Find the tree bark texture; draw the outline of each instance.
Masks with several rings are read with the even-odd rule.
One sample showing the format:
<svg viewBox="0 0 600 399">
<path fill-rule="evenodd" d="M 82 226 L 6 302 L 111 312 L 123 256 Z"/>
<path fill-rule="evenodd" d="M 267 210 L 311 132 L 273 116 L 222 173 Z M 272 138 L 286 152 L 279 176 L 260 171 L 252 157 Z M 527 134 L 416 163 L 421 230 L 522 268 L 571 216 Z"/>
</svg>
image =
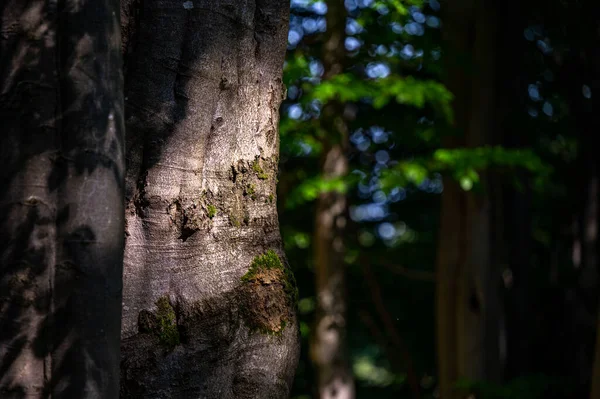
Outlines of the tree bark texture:
<svg viewBox="0 0 600 399">
<path fill-rule="evenodd" d="M 122 62 L 118 2 L 111 0 L 84 2 L 2 0 L 0 7 L 0 260 L 0 398 L 117 398 L 119 388 L 119 356 L 124 228 L 124 147 Z"/>
<path fill-rule="evenodd" d="M 287 38 L 289 3 L 277 0 L 193 0 L 187 1 L 131 0 L 122 2 L 123 48 L 125 55 L 125 91 L 127 139 L 126 228 L 122 341 L 121 398 L 288 398 L 299 354 L 299 337 L 295 311 L 295 286 L 283 255 L 275 202 L 278 162 L 278 113 L 284 90 L 281 77 Z"/>
<path fill-rule="evenodd" d="M 441 220 L 438 250 L 436 288 L 436 302 L 438 369 L 440 384 L 440 398 L 445 399 L 460 398 L 465 394 L 457 391 L 455 385 L 459 379 L 477 380 L 498 378 L 498 310 L 499 304 L 495 284 L 499 279 L 492 265 L 491 252 L 491 205 L 486 174 L 481 174 L 483 192 L 464 192 L 452 178 L 445 179 L 441 208 Z M 454 111 L 456 135 L 446 139 L 446 146 L 450 148 L 463 147 L 479 147 L 490 143 L 490 133 L 493 127 L 494 72 L 493 67 L 493 28 L 490 2 L 465 1 L 448 3 L 444 21 L 444 33 L 449 49 L 446 62 L 448 67 L 447 86 L 454 95 Z"/>
<path fill-rule="evenodd" d="M 317 397 L 324 399 L 354 399 L 354 383 L 346 343 L 346 304 L 344 231 L 347 221 L 347 200 L 345 194 L 334 192 L 329 192 L 318 195 L 316 206 L 314 242 L 314 263 L 316 278 L 317 306 L 315 326 L 311 340 L 311 358 L 315 366 L 317 381 Z M 321 125 L 326 134 L 323 140 L 323 152 L 321 156 L 321 178 L 332 179 L 343 177 L 348 173 L 348 129 L 344 116 L 344 105 L 336 102 L 332 102 L 324 106 L 320 120 Z M 345 49 L 344 43 L 347 12 L 343 0 L 327 1 L 327 29 L 323 53 L 324 79 L 329 79 L 344 71 Z"/>
</svg>

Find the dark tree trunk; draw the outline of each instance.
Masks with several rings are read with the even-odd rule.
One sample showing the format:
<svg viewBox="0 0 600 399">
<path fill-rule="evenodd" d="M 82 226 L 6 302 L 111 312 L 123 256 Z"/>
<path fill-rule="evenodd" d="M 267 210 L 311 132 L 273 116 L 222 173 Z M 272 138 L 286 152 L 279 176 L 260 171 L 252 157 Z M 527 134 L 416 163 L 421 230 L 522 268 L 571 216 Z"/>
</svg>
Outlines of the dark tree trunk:
<svg viewBox="0 0 600 399">
<path fill-rule="evenodd" d="M 488 173 L 481 173 L 482 192 L 464 192 L 452 178 L 444 180 L 444 191 L 442 195 L 440 232 L 438 250 L 436 286 L 438 371 L 440 382 L 440 397 L 446 399 L 457 398 L 463 395 L 454 388 L 458 379 L 479 380 L 497 380 L 499 376 L 498 339 L 499 306 L 496 283 L 499 279 L 491 258 L 492 214 Z M 445 36 L 449 51 L 446 62 L 448 67 L 447 87 L 454 93 L 455 135 L 446 139 L 446 146 L 450 148 L 464 147 L 468 148 L 479 147 L 490 144 L 493 127 L 494 91 L 494 24 L 492 4 L 467 0 L 448 4 L 444 18 Z"/>
<path fill-rule="evenodd" d="M 594 364 L 594 352 L 589 349 L 595 345 L 600 281 L 600 270 L 598 260 L 598 249 L 600 244 L 598 237 L 600 211 L 599 194 L 599 180 L 600 161 L 597 156 L 594 137 L 600 127 L 597 116 L 598 106 L 582 94 L 582 85 L 590 85 L 594 91 L 600 68 L 600 37 L 598 16 L 600 9 L 596 2 L 581 4 L 574 8 L 570 22 L 565 25 L 570 28 L 569 33 L 573 38 L 573 45 L 569 52 L 559 62 L 559 72 L 557 76 L 558 90 L 568 100 L 570 115 L 573 119 L 572 127 L 577 132 L 579 145 L 578 158 L 573 164 L 568 177 L 568 190 L 573 201 L 569 214 L 572 227 L 572 237 L 571 259 L 574 270 L 561 297 L 565 310 L 563 319 L 557 321 L 557 330 L 563 333 L 554 339 L 562 344 L 563 350 L 556 358 L 555 365 L 561 374 L 569 376 L 577 385 L 576 397 L 585 397 L 592 388 L 592 399 L 594 394 Z"/>
<path fill-rule="evenodd" d="M 534 305 L 536 297 L 532 283 L 531 269 L 532 249 L 532 200 L 531 179 L 524 171 L 516 176 L 500 177 L 494 185 L 497 193 L 495 209 L 501 216 L 494 220 L 494 229 L 501 229 L 494 239 L 497 250 L 494 257 L 499 270 L 503 275 L 503 298 L 505 325 L 501 330 L 502 335 L 501 354 L 502 371 L 506 380 L 533 373 L 533 357 Z M 495 44 L 497 54 L 512 54 L 496 58 L 496 114 L 494 128 L 494 143 L 512 150 L 531 147 L 533 140 L 530 133 L 519 127 L 526 116 L 527 100 L 524 95 L 527 91 L 527 73 L 524 61 L 528 43 L 523 36 L 523 32 L 527 26 L 527 13 L 530 11 L 517 1 L 511 1 L 498 8 L 496 15 L 497 20 L 511 20 L 511 25 L 497 32 Z M 516 177 L 522 187 L 517 188 L 513 182 Z M 520 7 L 524 12 L 514 13 L 515 7 Z"/>
<path fill-rule="evenodd" d="M 121 390 L 122 398 L 288 398 L 299 354 L 299 337 L 295 311 L 295 285 L 285 263 L 279 231 L 275 198 L 278 164 L 278 113 L 284 90 L 281 78 L 287 36 L 289 3 L 277 0 L 237 1 L 230 0 L 128 1 L 122 3 L 126 81 L 125 97 L 128 140 L 126 191 L 126 237 L 123 308 Z"/>
<path fill-rule="evenodd" d="M 316 278 L 317 306 L 315 327 L 311 339 L 311 357 L 316 369 L 317 385 L 317 397 L 324 399 L 354 399 L 354 385 L 346 342 L 346 295 L 345 290 L 344 233 L 347 222 L 347 199 L 344 193 L 328 192 L 318 196 L 316 207 L 314 243 L 314 263 Z M 344 105 L 335 101 L 325 105 L 319 122 L 327 134 L 325 138 L 320 163 L 322 179 L 343 178 L 348 172 L 348 129 L 344 116 Z M 327 29 L 323 53 L 324 79 L 329 79 L 338 74 L 343 72 L 345 56 L 345 41 L 346 11 L 343 0 L 327 1 Z"/>
<path fill-rule="evenodd" d="M 107 0 L 76 3 L 2 0 L 0 4 L 0 358 L 0 398 L 118 398 L 121 281 L 124 237 L 123 233 L 124 143 L 121 57 L 118 1 Z"/>
</svg>

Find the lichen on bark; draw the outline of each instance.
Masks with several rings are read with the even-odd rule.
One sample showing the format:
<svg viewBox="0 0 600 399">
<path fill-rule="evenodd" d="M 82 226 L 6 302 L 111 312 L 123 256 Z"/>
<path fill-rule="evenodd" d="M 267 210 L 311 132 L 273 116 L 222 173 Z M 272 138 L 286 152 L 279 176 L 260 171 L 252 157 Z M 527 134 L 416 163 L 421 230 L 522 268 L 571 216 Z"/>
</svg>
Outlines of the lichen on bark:
<svg viewBox="0 0 600 399">
<path fill-rule="evenodd" d="M 251 330 L 270 335 L 280 335 L 293 317 L 293 312 L 296 306 L 298 294 L 293 274 L 283 263 L 275 251 L 271 250 L 254 258 L 247 272 L 241 279 L 242 284 L 240 290 L 242 298 L 241 304 L 243 304 L 242 315 L 246 324 Z"/>
</svg>

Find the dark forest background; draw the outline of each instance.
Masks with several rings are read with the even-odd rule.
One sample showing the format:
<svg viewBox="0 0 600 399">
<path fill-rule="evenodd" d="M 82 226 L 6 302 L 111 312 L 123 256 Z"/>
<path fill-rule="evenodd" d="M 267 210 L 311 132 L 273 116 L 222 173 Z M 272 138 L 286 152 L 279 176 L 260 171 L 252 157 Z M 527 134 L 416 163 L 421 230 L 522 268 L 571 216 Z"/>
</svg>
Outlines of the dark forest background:
<svg viewBox="0 0 600 399">
<path fill-rule="evenodd" d="M 600 362 L 596 340 L 598 320 L 598 163 L 596 141 L 599 111 L 592 102 L 600 80 L 600 4 L 589 1 L 506 1 L 292 0 L 287 59 L 283 72 L 288 95 L 281 109 L 281 150 L 278 203 L 285 249 L 297 279 L 303 350 L 292 397 L 298 399 L 316 396 L 324 369 L 352 377 L 358 398 L 524 398 L 600 398 Z M 328 327 L 338 333 L 334 367 L 319 352 L 319 343 L 329 338 L 317 326 L 332 314 L 337 320 Z M 337 309 L 328 308 L 324 292 L 336 299 Z"/>
</svg>

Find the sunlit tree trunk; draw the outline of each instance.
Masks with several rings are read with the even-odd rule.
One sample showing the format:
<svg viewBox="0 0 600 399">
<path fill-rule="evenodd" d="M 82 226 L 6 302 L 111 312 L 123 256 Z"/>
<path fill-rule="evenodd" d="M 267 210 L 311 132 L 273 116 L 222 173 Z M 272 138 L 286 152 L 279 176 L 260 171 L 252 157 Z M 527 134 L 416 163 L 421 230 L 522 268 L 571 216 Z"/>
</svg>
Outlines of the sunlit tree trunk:
<svg viewBox="0 0 600 399">
<path fill-rule="evenodd" d="M 441 223 L 438 250 L 436 286 L 438 371 L 441 399 L 459 398 L 464 394 L 455 390 L 455 384 L 461 379 L 473 380 L 494 379 L 497 372 L 498 314 L 498 301 L 495 291 L 496 274 L 490 254 L 491 248 L 491 209 L 487 174 L 483 174 L 481 191 L 466 193 L 451 177 L 445 180 L 441 209 Z M 464 147 L 471 148 L 489 144 L 493 123 L 494 74 L 493 23 L 490 3 L 466 1 L 447 3 L 444 18 L 444 32 L 448 46 L 446 63 L 448 67 L 447 86 L 455 94 L 454 107 L 456 135 L 445 140 L 448 148 Z"/>
<path fill-rule="evenodd" d="M 299 354 L 299 337 L 295 311 L 295 286 L 283 256 L 274 195 L 278 168 L 278 113 L 284 90 L 281 77 L 287 36 L 289 3 L 277 0 L 235 1 L 220 0 L 142 1 L 129 0 L 122 4 L 126 78 L 125 96 L 127 129 L 126 226 L 122 343 L 121 398 L 288 398 Z"/>
<path fill-rule="evenodd" d="M 110 0 L 87 2 L 61 2 L 0 0 L 0 386 L 0 398 L 117 398 L 118 394 L 123 245 L 124 138 L 121 57 L 118 2 Z"/>
<path fill-rule="evenodd" d="M 344 232 L 347 221 L 347 200 L 345 194 L 334 192 L 326 192 L 317 198 L 314 241 L 314 263 L 316 278 L 317 306 L 315 327 L 311 341 L 311 357 L 316 369 L 318 397 L 324 399 L 354 399 L 354 384 L 346 344 L 346 311 L 347 303 L 345 293 Z M 326 179 L 343 178 L 348 172 L 348 128 L 344 119 L 343 105 L 335 102 L 325 105 L 320 120 L 321 126 L 326 133 L 321 160 L 321 178 Z M 346 9 L 342 0 L 327 1 L 327 29 L 323 50 L 324 80 L 343 72 L 345 52 L 344 41 L 345 37 Z"/>
</svg>

